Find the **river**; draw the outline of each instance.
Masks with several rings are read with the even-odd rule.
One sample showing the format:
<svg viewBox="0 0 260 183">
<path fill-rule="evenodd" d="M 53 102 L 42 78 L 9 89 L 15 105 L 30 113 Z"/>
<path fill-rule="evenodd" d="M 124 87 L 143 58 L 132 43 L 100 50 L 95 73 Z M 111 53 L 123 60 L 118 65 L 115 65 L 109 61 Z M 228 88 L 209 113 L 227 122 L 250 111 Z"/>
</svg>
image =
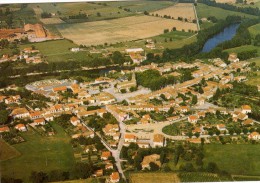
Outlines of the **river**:
<svg viewBox="0 0 260 183">
<path fill-rule="evenodd" d="M 227 27 L 221 32 L 217 34 L 213 37 L 207 40 L 207 42 L 205 43 L 203 48 L 201 52 L 203 53 L 208 52 L 209 52 L 213 49 L 219 44 L 225 41 L 230 40 L 233 38 L 236 33 L 237 30 L 240 24 L 238 22 L 237 24 L 233 24 Z"/>
</svg>

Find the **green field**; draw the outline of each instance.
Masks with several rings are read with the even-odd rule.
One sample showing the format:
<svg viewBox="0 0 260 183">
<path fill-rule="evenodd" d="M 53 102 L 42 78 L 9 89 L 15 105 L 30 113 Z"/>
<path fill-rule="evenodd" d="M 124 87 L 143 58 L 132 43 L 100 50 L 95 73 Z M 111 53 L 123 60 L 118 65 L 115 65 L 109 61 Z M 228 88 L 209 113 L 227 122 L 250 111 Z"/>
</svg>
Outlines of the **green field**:
<svg viewBox="0 0 260 183">
<path fill-rule="evenodd" d="M 210 16 L 214 16 L 218 19 L 224 19 L 229 15 L 237 15 L 242 17 L 253 18 L 257 18 L 256 16 L 250 15 L 243 13 L 232 11 L 226 10 L 219 8 L 205 5 L 205 4 L 198 3 L 198 5 L 196 7 L 197 12 L 198 16 L 199 19 L 207 17 L 206 18 Z"/>
<path fill-rule="evenodd" d="M 73 180 L 68 181 L 54 182 L 51 183 L 60 183 L 62 182 L 63 183 L 99 183 L 99 181 L 97 179 L 93 178 L 89 178 L 87 179 Z"/>
<path fill-rule="evenodd" d="M 8 176 L 14 178 L 22 178 L 28 182 L 28 178 L 30 175 L 31 171 L 42 171 L 46 172 L 59 169 L 64 170 L 69 170 L 73 166 L 74 162 L 73 152 L 72 148 L 70 144 L 70 138 L 58 124 L 52 123 L 53 128 L 55 129 L 57 133 L 55 136 L 49 137 L 41 136 L 32 130 L 23 133 L 22 137 L 23 136 L 26 142 L 15 145 L 14 146 L 22 155 L 17 158 L 1 162 L 1 174 L 4 176 Z"/>
<path fill-rule="evenodd" d="M 247 84 L 254 85 L 259 85 L 260 83 L 260 71 L 256 72 L 257 76 L 253 76 L 249 78 L 248 79 L 246 82 Z M 259 65 L 260 65 L 259 60 L 257 61 L 259 62 L 255 62 Z"/>
<path fill-rule="evenodd" d="M 249 27 L 249 31 L 251 35 L 253 35 L 254 38 L 257 34 L 260 34 L 260 24 L 256 24 L 256 25 Z"/>
<path fill-rule="evenodd" d="M 21 155 L 17 150 L 4 141 L 5 140 L 0 139 L 0 161 L 2 161 L 14 158 L 20 155 Z"/>
<path fill-rule="evenodd" d="M 86 59 L 87 59 L 87 53 L 85 52 L 80 52 L 74 53 L 70 51 L 70 48 L 74 47 L 78 47 L 79 46 L 73 43 L 68 40 L 64 39 L 65 40 L 60 40 L 50 41 L 38 43 L 33 43 L 22 45 L 19 47 L 22 49 L 26 47 L 29 47 L 33 45 L 37 48 L 35 49 L 39 49 L 42 55 L 46 56 L 47 61 L 51 62 L 72 61 L 82 61 Z"/>
<path fill-rule="evenodd" d="M 257 51 L 258 56 L 260 56 L 260 47 L 258 46 L 248 45 L 244 45 L 242 46 L 233 48 L 225 50 L 223 51 L 230 53 L 234 52 L 237 53 L 245 51 L 253 50 L 256 49 Z"/>
<path fill-rule="evenodd" d="M 205 152 L 204 164 L 206 165 L 209 162 L 215 162 L 218 166 L 220 170 L 225 170 L 231 174 L 242 175 L 260 175 L 260 156 L 259 151 L 260 153 L 260 146 L 259 144 L 255 145 L 247 144 L 229 144 L 225 145 L 219 144 L 208 144 L 204 146 Z"/>
</svg>

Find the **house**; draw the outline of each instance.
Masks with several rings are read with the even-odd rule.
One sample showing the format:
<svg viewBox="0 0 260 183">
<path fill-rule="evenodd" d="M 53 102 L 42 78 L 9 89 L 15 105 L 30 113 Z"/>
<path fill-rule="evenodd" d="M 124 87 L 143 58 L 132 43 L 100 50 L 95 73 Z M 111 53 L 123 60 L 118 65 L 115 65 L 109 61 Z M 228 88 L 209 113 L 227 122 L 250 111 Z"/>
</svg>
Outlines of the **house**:
<svg viewBox="0 0 260 183">
<path fill-rule="evenodd" d="M 15 130 L 16 129 L 23 132 L 26 131 L 27 131 L 27 129 L 25 125 L 23 124 L 18 124 L 15 126 Z"/>
<path fill-rule="evenodd" d="M 104 176 L 103 175 L 103 169 L 98 169 L 100 170 L 96 170 L 93 176 L 96 177 Z"/>
<path fill-rule="evenodd" d="M 131 134 L 125 134 L 124 139 L 125 142 L 131 142 L 129 143 L 133 142 L 136 143 L 137 141 L 137 137 L 135 135 Z"/>
<path fill-rule="evenodd" d="M 35 119 L 33 123 L 35 126 L 41 125 L 45 125 L 46 123 L 45 124 L 45 119 L 43 118 L 38 118 L 40 119 Z"/>
<path fill-rule="evenodd" d="M 199 118 L 195 115 L 191 115 L 188 117 L 188 121 L 191 123 L 197 123 L 198 119 Z"/>
<path fill-rule="evenodd" d="M 10 115 L 11 116 L 15 119 L 17 118 L 21 119 L 22 118 L 26 118 L 30 116 L 29 111 L 25 108 L 17 108 L 13 110 Z"/>
<path fill-rule="evenodd" d="M 260 134 L 257 132 L 252 132 L 248 137 L 249 139 L 254 140 L 260 140 Z"/>
<path fill-rule="evenodd" d="M 0 133 L 6 132 L 10 132 L 10 128 L 7 126 L 1 126 L 0 129 Z"/>
<path fill-rule="evenodd" d="M 251 119 L 247 119 L 241 123 L 243 124 L 241 125 L 253 125 L 254 123 L 255 122 Z"/>
<path fill-rule="evenodd" d="M 242 111 L 241 112 L 245 114 L 251 113 L 252 112 L 251 107 L 252 106 L 246 105 L 242 105 L 241 108 Z"/>
<path fill-rule="evenodd" d="M 239 120 L 244 120 L 248 119 L 248 115 L 247 115 L 243 113 L 239 113 L 237 117 Z"/>
<path fill-rule="evenodd" d="M 101 154 L 101 160 L 109 160 L 107 159 L 111 156 L 111 152 L 109 151 L 103 151 Z"/>
<path fill-rule="evenodd" d="M 116 132 L 119 131 L 119 127 L 118 124 L 108 124 L 101 130 L 103 131 L 105 135 L 112 136 L 116 135 Z"/>
<path fill-rule="evenodd" d="M 17 96 L 11 96 L 5 99 L 5 103 L 7 104 L 18 103 L 21 98 L 20 95 L 15 95 Z"/>
<path fill-rule="evenodd" d="M 80 124 L 80 120 L 76 117 L 74 116 L 70 118 L 70 121 L 73 126 L 78 126 L 76 125 Z"/>
<path fill-rule="evenodd" d="M 161 155 L 155 154 L 151 154 L 153 155 L 144 156 L 143 160 L 141 164 L 142 168 L 142 170 L 146 169 L 150 169 L 150 163 L 152 162 L 154 163 L 160 167 L 161 167 L 160 156 Z"/>
<path fill-rule="evenodd" d="M 113 183 L 119 182 L 120 178 L 119 173 L 117 172 L 112 172 L 112 174 L 110 176 L 110 182 Z"/>
<path fill-rule="evenodd" d="M 230 53 L 228 59 L 228 61 L 233 62 L 239 62 L 239 58 L 237 58 L 237 54 L 235 53 Z"/>
<path fill-rule="evenodd" d="M 188 106 L 181 106 L 180 108 L 180 112 L 184 113 L 188 112 L 189 109 Z"/>
<path fill-rule="evenodd" d="M 105 169 L 108 170 L 109 169 L 113 169 L 114 168 L 112 163 L 109 163 L 105 165 Z"/>
<path fill-rule="evenodd" d="M 150 143 L 146 142 L 137 142 L 137 144 L 139 147 L 140 148 L 149 148 L 150 147 Z"/>
<path fill-rule="evenodd" d="M 226 131 L 226 126 L 223 124 L 217 124 L 217 126 L 216 126 L 219 131 Z"/>
<path fill-rule="evenodd" d="M 154 149 L 156 147 L 163 147 L 164 145 L 164 136 L 160 134 L 154 134 L 153 139 L 153 145 Z"/>
<path fill-rule="evenodd" d="M 32 120 L 40 118 L 44 117 L 43 116 L 41 111 L 34 111 L 30 112 L 30 117 Z"/>
</svg>

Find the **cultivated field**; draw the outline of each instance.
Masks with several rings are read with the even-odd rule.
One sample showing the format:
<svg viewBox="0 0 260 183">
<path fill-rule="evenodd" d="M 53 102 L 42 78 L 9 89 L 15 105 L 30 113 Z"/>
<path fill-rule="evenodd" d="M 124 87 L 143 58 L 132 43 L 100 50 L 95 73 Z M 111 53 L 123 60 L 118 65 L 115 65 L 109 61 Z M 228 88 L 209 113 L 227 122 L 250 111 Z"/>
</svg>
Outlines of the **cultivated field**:
<svg viewBox="0 0 260 183">
<path fill-rule="evenodd" d="M 14 158 L 20 155 L 20 153 L 14 148 L 1 139 L 0 140 L 0 161 L 2 161 Z"/>
<path fill-rule="evenodd" d="M 41 22 L 45 24 L 59 24 L 66 23 L 64 21 L 59 18 L 43 18 L 45 19 L 40 19 Z"/>
<path fill-rule="evenodd" d="M 184 29 L 185 31 L 192 30 L 197 30 L 197 25 L 193 23 L 183 22 L 175 20 L 143 15 L 144 16 L 134 16 L 117 19 L 83 23 L 77 24 L 62 24 L 57 26 L 58 30 L 64 37 L 74 41 L 74 42 L 78 44 L 91 45 L 98 45 L 106 43 L 112 43 L 121 42 L 140 39 L 151 37 L 162 34 L 165 28 L 170 30 L 174 27 L 176 27 L 178 31 Z"/>
<path fill-rule="evenodd" d="M 153 182 L 162 183 L 176 183 L 180 182 L 179 178 L 178 178 L 177 174 L 171 173 L 133 173 L 132 175 L 131 173 L 129 177 L 130 183 L 155 183 Z"/>
<path fill-rule="evenodd" d="M 207 17 L 214 16 L 218 19 L 224 19 L 228 16 L 231 15 L 235 15 L 243 17 L 252 18 L 257 18 L 257 16 L 255 16 L 239 12 L 237 12 L 226 10 L 219 8 L 205 5 L 205 4 L 198 3 L 197 7 L 196 5 L 197 14 L 199 19 Z"/>
<path fill-rule="evenodd" d="M 22 178 L 25 182 L 29 182 L 28 179 L 32 171 L 42 171 L 47 172 L 58 169 L 66 171 L 70 169 L 74 164 L 73 152 L 72 148 L 70 144 L 70 138 L 64 131 L 61 127 L 54 123 L 51 123 L 53 127 L 57 133 L 57 134 L 51 137 L 45 137 L 40 135 L 36 132 L 32 130 L 23 133 L 23 137 L 27 141 L 13 146 L 22 154 L 19 157 L 1 162 L 1 175 L 14 178 Z"/>
<path fill-rule="evenodd" d="M 192 22 L 192 20 L 196 19 L 196 16 L 194 11 L 193 4 L 191 3 L 180 3 L 173 6 L 163 9 L 153 12 L 150 13 L 155 15 L 158 14 L 158 15 L 163 17 L 165 15 L 169 16 L 175 19 L 178 19 L 178 17 L 187 18 L 188 20 L 188 21 Z"/>
</svg>

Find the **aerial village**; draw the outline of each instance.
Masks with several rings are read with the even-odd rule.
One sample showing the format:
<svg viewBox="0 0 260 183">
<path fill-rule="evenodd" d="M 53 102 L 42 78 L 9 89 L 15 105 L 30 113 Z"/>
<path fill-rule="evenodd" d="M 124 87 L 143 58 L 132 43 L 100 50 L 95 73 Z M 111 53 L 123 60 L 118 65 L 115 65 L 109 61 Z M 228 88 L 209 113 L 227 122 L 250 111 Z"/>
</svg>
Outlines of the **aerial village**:
<svg viewBox="0 0 260 183">
<path fill-rule="evenodd" d="M 40 98 L 41 106 L 24 104 L 24 99 L 19 95 L 0 95 L 0 102 L 6 104 L 12 123 L 0 127 L 1 137 L 11 144 L 20 143 L 24 141 L 20 134 L 32 129 L 45 136 L 55 136 L 56 132 L 49 123 L 54 121 L 60 124 L 70 136 L 74 152 L 74 156 L 77 161 L 84 161 L 89 158 L 94 162 L 102 164 L 92 176 L 97 177 L 107 175 L 107 182 L 118 182 L 124 178 L 123 169 L 131 167 L 120 154 L 121 150 L 135 144 L 140 148 L 150 148 L 165 147 L 177 141 L 200 144 L 203 138 L 203 143 L 239 143 L 242 139 L 246 142 L 252 141 L 256 142 L 260 140 L 259 128 L 260 122 L 249 117 L 254 109 L 250 104 L 245 103 L 236 108 L 231 108 L 220 106 L 213 99 L 218 97 L 220 91 L 231 91 L 233 87 L 232 82 L 241 83 L 247 80 L 247 74 L 251 68 L 249 62 L 239 60 L 234 52 L 229 55 L 230 65 L 219 59 L 209 59 L 207 63 L 197 60 L 190 64 L 185 62 L 160 64 L 152 63 L 148 65 L 140 65 L 145 58 L 143 50 L 139 48 L 127 49 L 126 52 L 136 65 L 133 70 L 110 70 L 109 73 L 90 82 L 81 82 L 70 79 L 59 80 L 55 79 L 42 80 L 27 84 L 25 88 L 35 98 L 31 102 Z M 151 70 L 155 70 L 162 76 L 172 76 L 177 79 L 175 83 L 154 91 L 137 84 L 136 75 Z M 141 170 L 150 170 L 151 162 L 161 167 L 160 154 L 153 153 L 145 156 L 140 162 Z M 37 61 L 39 51 L 32 48 L 26 48 L 20 55 L 29 63 Z M 187 69 L 191 71 L 191 78 L 183 82 L 179 78 L 183 77 L 181 71 Z M 174 136 L 168 133 L 163 128 L 174 125 Z M 45 39 L 37 36 L 39 32 L 37 27 L 36 36 L 32 35 L 28 36 L 32 39 Z M 33 30 L 34 26 L 26 25 L 24 30 Z M 13 87 L 4 89 L 10 93 L 17 88 Z M 108 77 L 116 73 L 120 74 L 119 78 Z M 28 34 L 34 31 L 29 31 Z"/>
</svg>

